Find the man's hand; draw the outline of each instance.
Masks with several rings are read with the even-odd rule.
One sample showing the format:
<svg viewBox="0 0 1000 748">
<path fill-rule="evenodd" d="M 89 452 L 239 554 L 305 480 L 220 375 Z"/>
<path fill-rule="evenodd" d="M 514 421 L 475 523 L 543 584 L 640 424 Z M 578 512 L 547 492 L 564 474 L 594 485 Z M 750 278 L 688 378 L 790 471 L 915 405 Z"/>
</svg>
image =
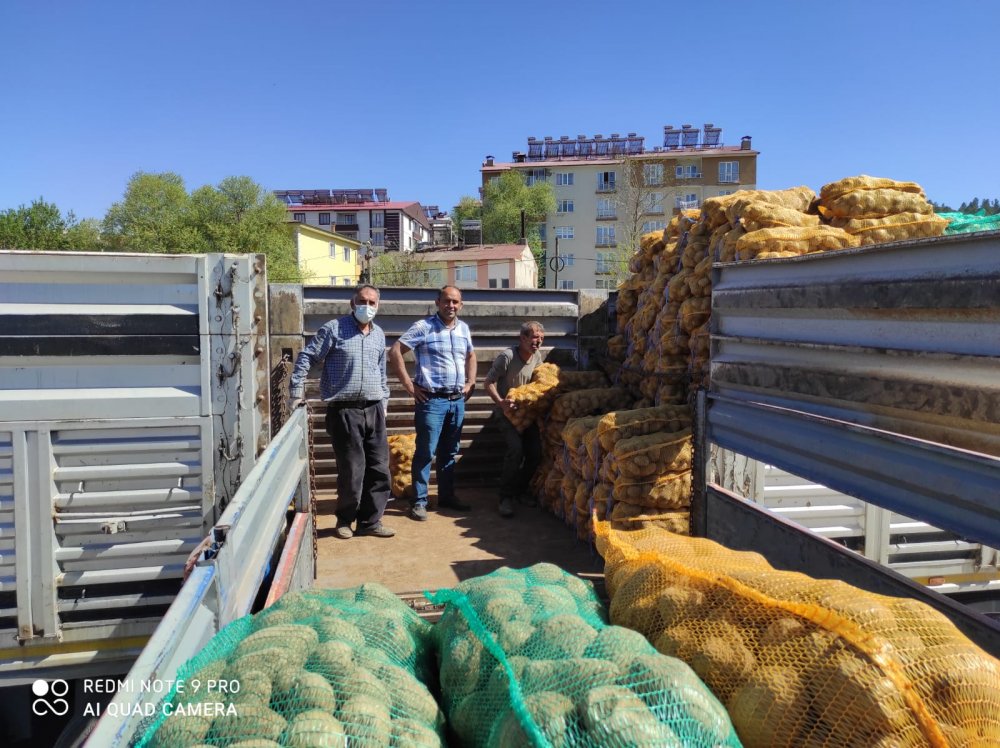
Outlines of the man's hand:
<svg viewBox="0 0 1000 748">
<path fill-rule="evenodd" d="M 463 388 L 464 398 L 465 402 L 469 400 L 475 388 L 475 382 L 468 384 Z"/>
<path fill-rule="evenodd" d="M 412 395 L 416 403 L 421 404 L 425 402 L 429 399 L 429 392 L 421 386 L 411 383 L 411 386 L 407 388 L 408 392 Z"/>
<path fill-rule="evenodd" d="M 505 412 L 512 412 L 517 410 L 517 403 L 509 398 L 506 398 L 500 402 L 501 409 Z"/>
<path fill-rule="evenodd" d="M 289 412 L 293 412 L 296 408 L 305 407 L 306 405 L 306 400 L 303 398 L 294 397 L 290 397 L 288 401 L 288 408 Z"/>
</svg>

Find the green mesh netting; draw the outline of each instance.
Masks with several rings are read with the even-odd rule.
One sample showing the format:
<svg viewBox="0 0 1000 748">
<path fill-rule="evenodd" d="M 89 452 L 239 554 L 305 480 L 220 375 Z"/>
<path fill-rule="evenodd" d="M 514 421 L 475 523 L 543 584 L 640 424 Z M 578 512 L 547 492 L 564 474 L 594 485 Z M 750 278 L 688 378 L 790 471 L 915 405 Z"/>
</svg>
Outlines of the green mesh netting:
<svg viewBox="0 0 1000 748">
<path fill-rule="evenodd" d="M 949 224 L 945 230 L 945 234 L 950 234 L 1000 230 L 1000 214 L 987 216 L 984 211 L 980 211 L 975 214 L 968 214 L 957 212 L 949 212 L 937 213 L 938 216 L 949 220 Z"/>
<path fill-rule="evenodd" d="M 288 594 L 263 613 L 235 620 L 177 672 L 177 685 L 158 708 L 137 744 L 141 748 L 181 748 L 185 746 L 322 748 L 336 746 L 443 746 L 443 715 L 427 684 L 435 681 L 429 625 L 381 584 L 366 584 L 349 590 L 319 590 Z"/>
<path fill-rule="evenodd" d="M 539 564 L 523 570 L 502 569 L 483 577 L 464 581 L 455 588 L 427 596 L 434 602 L 447 606 L 435 628 L 442 699 L 451 730 L 462 746 L 537 746 L 611 748 L 645 746 L 740 746 L 726 711 L 685 662 L 659 654 L 639 633 L 607 624 L 607 613 L 595 594 L 592 585 L 550 564 Z"/>
</svg>

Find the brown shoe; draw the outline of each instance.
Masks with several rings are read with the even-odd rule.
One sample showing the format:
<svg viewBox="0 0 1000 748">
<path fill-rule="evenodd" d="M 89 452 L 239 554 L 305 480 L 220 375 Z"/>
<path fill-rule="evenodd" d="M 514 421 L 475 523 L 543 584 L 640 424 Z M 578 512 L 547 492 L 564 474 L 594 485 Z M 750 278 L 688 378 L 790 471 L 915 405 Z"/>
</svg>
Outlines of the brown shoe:
<svg viewBox="0 0 1000 748">
<path fill-rule="evenodd" d="M 372 536 L 384 538 L 394 537 L 395 531 L 385 525 L 381 522 L 366 527 L 360 525 L 354 534 L 358 536 Z"/>
<path fill-rule="evenodd" d="M 349 525 L 340 525 L 335 528 L 334 533 L 335 537 L 342 539 L 349 539 L 353 537 L 354 533 Z"/>
</svg>

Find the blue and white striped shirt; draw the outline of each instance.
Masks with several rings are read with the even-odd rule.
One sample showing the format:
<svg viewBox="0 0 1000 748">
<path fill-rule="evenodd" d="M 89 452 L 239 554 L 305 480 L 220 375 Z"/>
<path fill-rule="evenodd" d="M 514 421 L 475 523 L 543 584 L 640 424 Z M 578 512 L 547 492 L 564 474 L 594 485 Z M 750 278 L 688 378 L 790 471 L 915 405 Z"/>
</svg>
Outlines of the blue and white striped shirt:
<svg viewBox="0 0 1000 748">
<path fill-rule="evenodd" d="M 297 399 L 303 396 L 305 380 L 311 367 L 320 361 L 324 362 L 321 378 L 321 396 L 324 401 L 387 400 L 389 396 L 386 368 L 386 344 L 384 332 L 378 325 L 372 324 L 368 336 L 361 333 L 353 314 L 329 321 L 321 327 L 313 338 L 298 355 L 290 381 L 290 396 Z"/>
<path fill-rule="evenodd" d="M 449 329 L 436 314 L 414 323 L 399 339 L 400 343 L 414 351 L 416 370 L 413 380 L 416 385 L 430 391 L 455 393 L 463 390 L 465 386 L 466 359 L 473 348 L 471 333 L 467 324 L 459 320 Z"/>
</svg>

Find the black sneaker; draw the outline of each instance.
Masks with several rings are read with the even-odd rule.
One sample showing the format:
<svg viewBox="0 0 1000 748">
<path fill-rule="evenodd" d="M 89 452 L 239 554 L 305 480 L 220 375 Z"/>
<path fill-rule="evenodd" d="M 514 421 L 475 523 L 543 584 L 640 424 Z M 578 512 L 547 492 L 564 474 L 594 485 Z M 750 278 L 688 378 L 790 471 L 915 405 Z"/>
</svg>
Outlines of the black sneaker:
<svg viewBox="0 0 1000 748">
<path fill-rule="evenodd" d="M 381 521 L 375 524 L 368 526 L 359 526 L 354 534 L 357 536 L 372 536 L 384 538 L 394 537 L 395 531 L 384 525 Z"/>
<path fill-rule="evenodd" d="M 462 502 L 457 497 L 453 497 L 449 500 L 445 500 L 439 499 L 438 504 L 438 509 L 445 509 L 460 512 L 468 512 L 472 510 L 472 505 Z"/>
<path fill-rule="evenodd" d="M 499 514 L 505 518 L 510 518 L 514 516 L 514 510 L 513 501 L 509 496 L 501 498 L 498 506 Z"/>
<path fill-rule="evenodd" d="M 428 517 L 427 509 L 425 504 L 412 504 L 409 510 L 409 516 L 416 521 L 426 521 Z"/>
</svg>

